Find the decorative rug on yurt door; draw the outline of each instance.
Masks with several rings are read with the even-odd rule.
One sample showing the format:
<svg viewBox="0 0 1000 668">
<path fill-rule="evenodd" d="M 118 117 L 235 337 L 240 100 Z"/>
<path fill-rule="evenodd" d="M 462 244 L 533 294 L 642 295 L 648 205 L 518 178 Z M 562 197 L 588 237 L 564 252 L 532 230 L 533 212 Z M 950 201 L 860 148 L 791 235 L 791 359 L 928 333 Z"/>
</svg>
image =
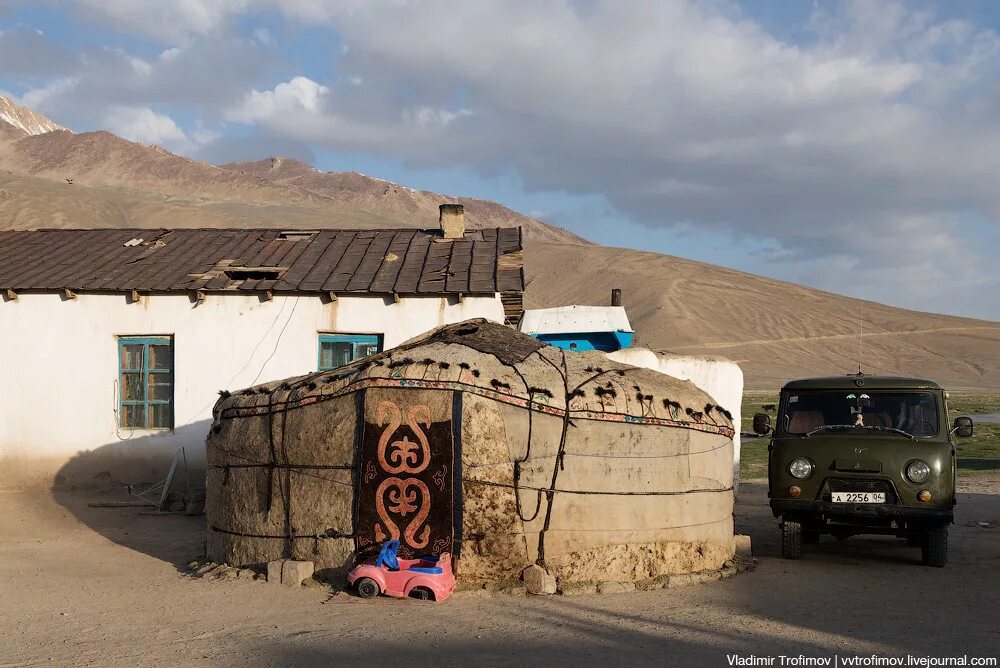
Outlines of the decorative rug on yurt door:
<svg viewBox="0 0 1000 668">
<path fill-rule="evenodd" d="M 457 557 L 459 543 L 455 543 L 455 492 L 461 494 L 460 476 L 456 485 L 456 461 L 461 462 L 460 446 L 455 437 L 462 429 L 453 427 L 455 401 L 461 397 L 452 391 L 414 391 L 378 388 L 366 390 L 364 397 L 364 429 L 359 450 L 359 478 L 355 504 L 355 539 L 358 558 L 364 559 L 376 554 L 385 539 L 400 540 L 399 556 L 412 559 L 415 555 L 451 553 Z"/>
</svg>

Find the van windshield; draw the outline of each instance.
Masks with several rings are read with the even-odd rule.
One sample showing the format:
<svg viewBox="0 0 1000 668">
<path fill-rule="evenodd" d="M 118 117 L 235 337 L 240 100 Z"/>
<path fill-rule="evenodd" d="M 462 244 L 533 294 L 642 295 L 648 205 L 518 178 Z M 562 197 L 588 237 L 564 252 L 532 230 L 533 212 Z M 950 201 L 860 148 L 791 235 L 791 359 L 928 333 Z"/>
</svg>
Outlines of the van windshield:
<svg viewBox="0 0 1000 668">
<path fill-rule="evenodd" d="M 787 434 L 802 435 L 817 431 L 839 432 L 847 433 L 862 429 L 877 431 L 900 431 L 909 436 L 935 436 L 939 429 L 936 395 L 929 393 L 868 390 L 826 390 L 790 392 L 786 394 L 782 403 L 783 412 L 782 423 Z"/>
</svg>

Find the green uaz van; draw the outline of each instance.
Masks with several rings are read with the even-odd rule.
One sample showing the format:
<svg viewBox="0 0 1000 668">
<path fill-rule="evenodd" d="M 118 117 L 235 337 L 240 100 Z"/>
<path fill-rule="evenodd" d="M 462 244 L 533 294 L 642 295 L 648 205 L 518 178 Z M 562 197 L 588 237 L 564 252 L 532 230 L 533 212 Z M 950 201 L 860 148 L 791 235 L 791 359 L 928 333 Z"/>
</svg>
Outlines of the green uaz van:
<svg viewBox="0 0 1000 668">
<path fill-rule="evenodd" d="M 762 435 L 770 433 L 768 477 L 770 505 L 775 516 L 781 518 L 782 556 L 791 559 L 801 558 L 803 544 L 816 542 L 821 534 L 833 534 L 839 541 L 856 534 L 893 534 L 921 547 L 924 564 L 941 567 L 947 562 L 948 526 L 954 519 L 956 468 L 953 436 L 972 436 L 972 419 L 959 416 L 951 426 L 947 421 L 946 392 L 933 381 L 912 378 L 857 375 L 804 379 L 789 382 L 782 388 L 774 426 L 766 413 L 754 416 L 754 431 Z"/>
</svg>

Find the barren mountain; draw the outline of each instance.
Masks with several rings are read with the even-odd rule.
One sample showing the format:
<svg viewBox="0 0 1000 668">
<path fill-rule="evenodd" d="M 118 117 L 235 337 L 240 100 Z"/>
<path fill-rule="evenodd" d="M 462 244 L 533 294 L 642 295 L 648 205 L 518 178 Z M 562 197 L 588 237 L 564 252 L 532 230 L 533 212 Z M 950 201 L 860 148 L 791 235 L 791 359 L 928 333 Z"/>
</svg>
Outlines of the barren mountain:
<svg viewBox="0 0 1000 668">
<path fill-rule="evenodd" d="M 899 309 L 667 255 L 625 249 L 536 243 L 525 248 L 528 273 L 526 308 L 574 303 L 593 304 L 608 303 L 611 288 L 622 288 L 624 304 L 641 346 L 687 354 L 721 356 L 737 361 L 744 371 L 748 388 L 773 389 L 794 376 L 857 373 L 859 354 L 865 374 L 913 375 L 935 379 L 951 388 L 1000 388 L 1000 323 Z M 864 318 L 864 335 L 859 342 L 859 319 Z"/>
<path fill-rule="evenodd" d="M 462 201 L 471 227 L 521 225 L 526 238 L 527 307 L 607 303 L 611 288 L 623 287 L 625 304 L 641 345 L 683 353 L 726 356 L 742 364 L 750 388 L 774 388 L 789 377 L 857 371 L 859 316 L 864 312 L 863 366 L 868 373 L 893 373 L 928 376 L 955 388 L 1000 388 L 1000 323 L 909 311 L 858 300 L 689 260 L 652 253 L 595 246 L 562 229 L 528 218 L 496 203 L 421 191 L 356 173 L 324 173 L 296 160 L 277 158 L 217 167 L 100 132 L 75 134 L 20 106 L 12 122 L 0 119 L 0 230 L 51 227 L 430 227 L 436 224 L 438 203 Z"/>
<path fill-rule="evenodd" d="M 278 158 L 231 167 L 220 167 L 178 156 L 160 147 L 141 145 L 105 132 L 74 133 L 0 95 L 0 111 L 11 108 L 13 123 L 0 119 L 0 186 L 7 194 L 0 202 L 0 215 L 7 217 L 4 227 L 85 227 L 115 225 L 158 226 L 172 218 L 173 225 L 214 227 L 231 226 L 289 226 L 292 219 L 299 225 L 314 227 L 352 227 L 378 225 L 401 227 L 428 227 L 436 225 L 438 204 L 445 201 L 466 202 L 469 227 L 522 226 L 528 239 L 586 244 L 576 235 L 522 215 L 498 204 L 409 189 L 360 174 L 323 173 L 296 161 Z M 114 222 L 89 219 L 95 209 L 111 208 Z M 195 205 L 179 222 L 178 205 Z M 82 199 L 91 205 L 78 211 L 76 201 Z M 53 182 L 64 190 L 53 189 Z"/>
<path fill-rule="evenodd" d="M 259 161 L 225 164 L 222 168 L 243 174 L 247 174 L 280 184 L 297 187 L 326 196 L 340 203 L 375 213 L 387 220 L 435 220 L 439 206 L 444 200 L 464 204 L 467 223 L 474 227 L 489 227 L 523 226 L 528 239 L 557 242 L 590 243 L 564 229 L 541 223 L 494 202 L 476 199 L 450 196 L 432 192 L 412 189 L 402 185 L 354 172 L 323 172 L 295 159 L 273 157 Z"/>
<path fill-rule="evenodd" d="M 48 118 L 14 102 L 5 96 L 0 96 L 0 120 L 16 128 L 29 135 L 35 135 L 42 134 L 56 130 L 66 130 Z"/>
</svg>

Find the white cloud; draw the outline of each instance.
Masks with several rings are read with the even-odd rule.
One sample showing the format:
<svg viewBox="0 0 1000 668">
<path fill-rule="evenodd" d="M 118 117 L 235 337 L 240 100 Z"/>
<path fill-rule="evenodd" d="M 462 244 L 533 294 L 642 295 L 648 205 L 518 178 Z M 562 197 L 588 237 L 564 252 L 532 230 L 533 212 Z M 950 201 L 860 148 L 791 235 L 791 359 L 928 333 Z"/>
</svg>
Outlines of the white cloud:
<svg viewBox="0 0 1000 668">
<path fill-rule="evenodd" d="M 76 89 L 80 85 L 80 80 L 77 76 L 54 80 L 44 86 L 27 91 L 20 100 L 21 104 L 33 110 L 48 113 L 56 107 L 51 103 L 61 96 Z"/>
<path fill-rule="evenodd" d="M 108 49 L 86 51 L 82 71 L 67 72 L 27 93 L 45 104 L 75 110 L 186 105 L 202 114 L 208 129 L 221 120 L 253 126 L 270 140 L 381 154 L 417 166 L 464 168 L 486 174 L 515 172 L 527 191 L 603 197 L 622 215 L 647 226 L 677 229 L 682 222 L 718 234 L 773 241 L 772 267 L 784 277 L 807 278 L 835 290 L 846 278 L 910 301 L 944 288 L 943 276 L 973 287 L 977 272 L 994 273 L 996 251 L 973 243 L 966 218 L 979 217 L 995 227 L 1000 211 L 995 175 L 1000 169 L 1000 37 L 992 30 L 896 2 L 817 4 L 808 23 L 809 38 L 793 42 L 776 36 L 726 0 L 701 2 L 674 0 L 635 4 L 598 0 L 541 3 L 432 0 L 373 3 L 362 0 L 182 0 L 170 3 L 82 0 L 92 15 L 123 30 L 149 35 L 172 48 L 138 66 L 128 54 Z M 257 12 L 284 14 L 290 35 L 302 23 L 321 24 L 341 36 L 330 81 L 302 76 L 299 64 L 278 61 L 271 32 L 236 39 L 236 27 Z"/>
<path fill-rule="evenodd" d="M 252 3 L 247 0 L 170 0 L 166 1 L 124 0 L 78 0 L 79 7 L 85 11 L 109 21 L 119 28 L 140 33 L 161 41 L 181 41 L 193 34 L 207 34 L 218 30 L 230 17 L 249 8 Z"/>
<path fill-rule="evenodd" d="M 184 152 L 192 150 L 195 145 L 181 128 L 168 116 L 155 113 L 151 108 L 123 107 L 112 107 L 104 118 L 106 127 L 111 132 L 126 139 L 145 144 L 162 146 L 173 151 Z"/>
<path fill-rule="evenodd" d="M 275 44 L 275 40 L 268 29 L 263 27 L 254 28 L 253 35 L 255 40 L 264 46 L 272 46 Z"/>
<path fill-rule="evenodd" d="M 278 5 L 299 20 L 330 23 L 346 41 L 337 68 L 365 80 L 363 88 L 334 83 L 323 104 L 298 115 L 294 128 L 277 113 L 253 115 L 253 121 L 317 144 L 378 152 L 420 165 L 470 168 L 488 174 L 514 167 L 528 190 L 604 196 L 620 212 L 646 225 L 670 227 L 684 222 L 737 235 L 776 240 L 776 271 L 790 273 L 812 264 L 841 268 L 852 261 L 857 282 L 910 300 L 946 275 L 973 285 L 975 272 L 953 272 L 954 263 L 988 268 L 981 251 L 955 255 L 964 233 L 962 214 L 970 211 L 996 221 L 1000 214 L 1000 192 L 993 179 L 1000 163 L 1000 38 L 994 31 L 893 3 L 848 2 L 829 12 L 818 8 L 810 23 L 816 39 L 798 44 L 780 40 L 728 4 L 666 1 L 635 6 L 604 0 L 585 3 L 452 3 L 445 0 L 384 4 L 284 1 Z M 832 289 L 833 270 L 821 280 Z"/>
<path fill-rule="evenodd" d="M 221 108 L 240 99 L 251 86 L 273 68 L 267 53 L 250 41 L 223 36 L 196 37 L 183 45 L 161 50 L 159 54 L 140 58 L 122 48 L 88 47 L 75 56 L 72 74 L 47 80 L 32 86 L 23 96 L 23 102 L 43 113 L 59 118 L 64 124 L 79 130 L 102 129 L 106 117 L 117 107 L 131 108 L 188 107 L 207 125 L 215 125 L 220 119 Z"/>
<path fill-rule="evenodd" d="M 463 108 L 452 111 L 445 109 L 437 109 L 426 106 L 404 109 L 401 114 L 403 121 L 408 125 L 414 125 L 421 128 L 438 127 L 446 127 L 454 121 L 459 118 L 472 115 L 471 111 Z"/>
<path fill-rule="evenodd" d="M 286 114 L 315 113 L 319 111 L 321 97 L 329 93 L 329 88 L 303 76 L 298 76 L 285 83 L 280 83 L 272 90 L 259 91 L 255 90 L 246 95 L 242 102 L 225 113 L 227 120 L 245 123 L 265 122 L 275 120 Z"/>
</svg>

